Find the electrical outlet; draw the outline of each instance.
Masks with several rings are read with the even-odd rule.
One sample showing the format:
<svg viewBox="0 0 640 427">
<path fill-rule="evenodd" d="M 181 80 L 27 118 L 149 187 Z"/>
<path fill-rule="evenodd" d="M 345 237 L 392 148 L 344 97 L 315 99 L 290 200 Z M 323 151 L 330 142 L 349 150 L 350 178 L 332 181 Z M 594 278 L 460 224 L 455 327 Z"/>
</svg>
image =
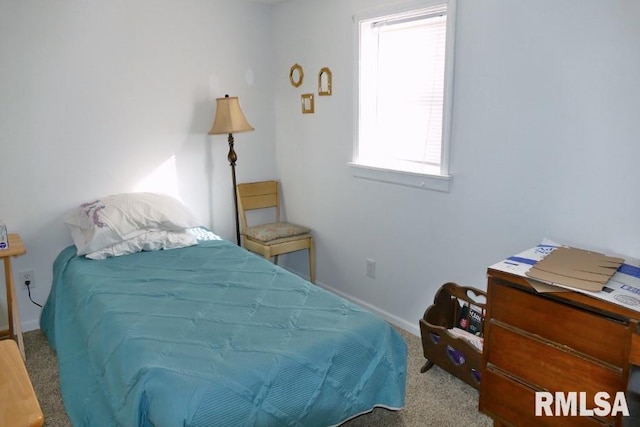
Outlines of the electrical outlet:
<svg viewBox="0 0 640 427">
<path fill-rule="evenodd" d="M 28 282 L 30 288 L 34 288 L 35 286 L 34 273 L 32 269 L 31 269 L 19 272 L 19 278 L 20 284 L 26 288 Z"/>
<path fill-rule="evenodd" d="M 366 261 L 366 274 L 368 277 L 375 278 L 376 274 L 376 261 L 372 259 L 367 258 Z"/>
</svg>

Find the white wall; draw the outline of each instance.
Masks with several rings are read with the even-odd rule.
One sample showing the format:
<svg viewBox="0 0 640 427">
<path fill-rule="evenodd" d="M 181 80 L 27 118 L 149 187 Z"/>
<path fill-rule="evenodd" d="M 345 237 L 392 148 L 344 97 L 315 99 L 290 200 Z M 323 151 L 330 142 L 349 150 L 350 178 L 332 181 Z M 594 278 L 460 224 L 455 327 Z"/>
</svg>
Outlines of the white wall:
<svg viewBox="0 0 640 427">
<path fill-rule="evenodd" d="M 352 14 L 397 2 L 388 0 L 298 0 L 271 6 L 229 0 L 47 1 L 42 0 L 0 1 L 0 217 L 26 241 L 28 254 L 14 260 L 14 270 L 35 269 L 34 298 L 43 304 L 49 292 L 53 259 L 71 240 L 62 222 L 65 214 L 78 203 L 97 196 L 134 190 L 169 159 L 174 158 L 175 178 L 162 188 L 174 188 L 205 224 L 233 240 L 232 203 L 226 137 L 206 135 L 212 121 L 216 96 L 239 95 L 242 107 L 256 131 L 236 135 L 239 182 L 278 176 L 283 182 L 287 217 L 311 225 L 316 231 L 318 281 L 366 305 L 416 333 L 418 320 L 441 284 L 450 280 L 484 289 L 486 266 L 538 243 L 544 236 L 640 258 L 637 187 L 640 182 L 639 106 L 640 44 L 640 4 L 633 0 L 522 0 L 459 0 L 452 160 L 453 186 L 448 194 L 355 179 L 346 165 L 352 156 L 354 51 Z M 317 72 L 326 65 L 333 71 L 333 97 L 316 97 L 316 114 L 301 115 L 300 93 L 316 92 Z M 37 328 L 39 313 L 21 288 L 18 293 L 24 327 Z M 306 79 L 299 90 L 289 86 L 288 71 L 295 61 L 303 65 Z M 306 255 L 299 253 L 284 260 L 288 266 L 306 275 Z M 377 260 L 377 279 L 365 277 L 365 257 Z"/>
<path fill-rule="evenodd" d="M 353 108 L 354 56 L 352 15 L 372 8 L 402 2 L 379 0 L 295 0 L 275 7 L 276 71 L 276 129 L 278 173 L 283 183 L 288 219 L 312 225 L 316 233 L 318 282 L 373 308 L 398 324 L 418 334 L 417 323 L 440 285 L 448 280 L 485 289 L 487 266 L 537 244 L 543 237 L 640 258 L 640 166 L 640 102 L 640 54 L 640 2 L 632 0 L 522 0 L 458 0 L 457 40 L 451 171 L 455 179 L 448 194 L 352 178 L 347 163 L 352 159 L 354 123 Z M 333 97 L 316 97 L 315 115 L 300 114 L 300 93 L 317 92 L 317 72 L 326 65 L 333 71 Z M 288 68 L 298 61 L 305 70 L 305 81 L 298 90 L 288 84 Z M 307 272 L 306 256 L 297 254 L 286 258 L 287 265 L 303 274 Z M 365 277 L 365 258 L 377 260 L 377 279 Z"/>
<path fill-rule="evenodd" d="M 94 1 L 0 0 L 0 216 L 7 224 L 10 232 L 20 232 L 29 253 L 14 260 L 14 270 L 35 269 L 34 300 L 44 303 L 49 293 L 54 257 L 72 241 L 62 221 L 66 213 L 81 202 L 104 195 L 135 190 L 175 190 L 202 222 L 227 238 L 234 239 L 232 185 L 227 157 L 227 136 L 207 136 L 215 113 L 215 97 L 238 95 L 245 114 L 257 131 L 235 135 L 239 181 L 272 178 L 275 174 L 271 6 L 232 0 L 122 0 Z M 37 329 L 40 309 L 29 302 L 24 288 L 17 291 L 24 328 Z M 169 179 L 164 184 L 140 186 L 148 176 L 169 160 L 169 169 L 156 174 Z M 0 311 L 6 313 L 3 301 Z"/>
</svg>

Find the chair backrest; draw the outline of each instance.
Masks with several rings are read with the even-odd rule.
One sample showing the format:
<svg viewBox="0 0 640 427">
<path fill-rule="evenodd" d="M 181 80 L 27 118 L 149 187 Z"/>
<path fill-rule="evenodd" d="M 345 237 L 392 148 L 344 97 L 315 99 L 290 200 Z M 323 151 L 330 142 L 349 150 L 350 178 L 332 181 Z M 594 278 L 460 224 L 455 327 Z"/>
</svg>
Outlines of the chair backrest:
<svg viewBox="0 0 640 427">
<path fill-rule="evenodd" d="M 236 189 L 242 234 L 246 233 L 247 226 L 246 211 L 269 208 L 275 208 L 276 216 L 276 222 L 280 222 L 280 209 L 279 188 L 278 181 L 272 180 L 267 181 L 237 184 Z"/>
</svg>

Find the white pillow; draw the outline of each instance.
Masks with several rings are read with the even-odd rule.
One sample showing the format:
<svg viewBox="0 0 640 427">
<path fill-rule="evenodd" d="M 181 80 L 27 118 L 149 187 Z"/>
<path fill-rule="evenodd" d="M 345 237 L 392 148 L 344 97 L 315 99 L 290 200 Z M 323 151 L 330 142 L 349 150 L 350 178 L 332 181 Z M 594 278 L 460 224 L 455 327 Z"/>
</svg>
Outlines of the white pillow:
<svg viewBox="0 0 640 427">
<path fill-rule="evenodd" d="M 199 226 L 199 222 L 181 202 L 171 196 L 153 193 L 124 193 L 105 197 L 83 204 L 71 212 L 66 218 L 65 223 L 70 230 L 79 255 L 85 255 L 134 238 L 148 231 L 179 231 Z"/>
<path fill-rule="evenodd" d="M 145 251 L 154 251 L 164 249 L 164 250 L 185 247 L 195 245 L 198 241 L 195 234 L 189 231 L 169 231 L 155 230 L 153 231 L 147 231 L 133 238 L 114 244 L 103 249 L 85 254 L 86 258 L 98 260 L 130 254 Z"/>
</svg>

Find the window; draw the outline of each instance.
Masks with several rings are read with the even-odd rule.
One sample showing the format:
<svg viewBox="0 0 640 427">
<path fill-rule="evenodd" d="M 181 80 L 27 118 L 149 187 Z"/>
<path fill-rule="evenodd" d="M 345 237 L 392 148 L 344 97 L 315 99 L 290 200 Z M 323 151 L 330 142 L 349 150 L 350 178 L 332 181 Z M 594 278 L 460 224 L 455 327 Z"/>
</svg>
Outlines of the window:
<svg viewBox="0 0 640 427">
<path fill-rule="evenodd" d="M 452 78 L 454 2 L 441 0 L 437 2 L 425 2 L 423 7 L 375 14 L 356 19 L 359 58 L 357 80 L 358 95 L 356 99 L 358 124 L 355 138 L 354 175 L 362 177 L 448 191 L 449 128 L 451 105 L 451 84 Z"/>
</svg>

